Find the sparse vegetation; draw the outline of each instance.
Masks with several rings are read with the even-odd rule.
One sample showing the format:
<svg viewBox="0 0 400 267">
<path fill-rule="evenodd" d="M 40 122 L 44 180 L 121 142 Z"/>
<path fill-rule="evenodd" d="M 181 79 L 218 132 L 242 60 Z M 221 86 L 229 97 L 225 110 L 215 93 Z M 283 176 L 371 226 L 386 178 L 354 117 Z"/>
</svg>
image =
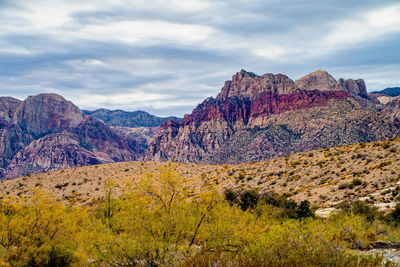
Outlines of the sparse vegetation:
<svg viewBox="0 0 400 267">
<path fill-rule="evenodd" d="M 134 185 L 127 183 L 123 194 L 118 197 L 113 193 L 117 185 L 110 181 L 106 186 L 106 194 L 92 207 L 73 206 L 69 208 L 38 191 L 29 199 L 10 197 L 0 201 L 0 266 L 86 266 L 89 262 L 95 266 L 301 266 L 383 266 L 382 258 L 378 256 L 357 254 L 351 250 L 356 244 L 361 247 L 367 247 L 376 240 L 393 240 L 399 237 L 396 228 L 382 222 L 376 218 L 363 217 L 371 212 L 362 205 L 350 205 L 345 212 L 334 215 L 326 219 L 315 218 L 308 201 L 303 201 L 299 204 L 283 195 L 261 194 L 254 190 L 239 192 L 231 190 L 225 191 L 225 200 L 217 193 L 212 190 L 192 197 L 183 185 L 183 178 L 168 167 L 157 174 L 149 174 Z M 396 209 L 391 216 L 396 219 Z"/>
<path fill-rule="evenodd" d="M 62 262 L 66 266 L 85 266 L 90 259 L 92 266 L 162 265 L 173 266 L 285 266 L 289 265 L 302 266 L 379 266 L 381 258 L 356 255 L 350 248 L 367 247 L 377 240 L 399 242 L 400 206 L 386 212 L 380 211 L 372 205 L 387 209 L 400 200 L 400 190 L 397 183 L 400 179 L 399 155 L 394 150 L 399 151 L 400 139 L 388 141 L 312 151 L 250 164 L 216 166 L 204 165 L 148 162 L 129 162 L 72 169 L 1 181 L 0 204 L 0 266 L 55 266 L 55 262 Z M 326 208 L 344 200 L 337 208 L 342 211 L 326 219 L 313 217 L 315 207 Z M 33 188 L 50 191 L 61 204 L 40 193 L 31 194 Z M 188 179 L 184 180 L 174 172 L 158 171 L 159 166 L 171 166 Z M 172 191 L 175 195 L 167 212 L 163 204 Z M 154 173 L 152 178 L 140 179 L 148 171 Z M 220 195 L 213 190 L 222 192 L 223 188 L 235 188 Z M 363 202 L 351 202 L 358 198 L 367 200 Z M 39 229 L 32 229 L 38 219 Z M 110 187 L 109 180 L 114 180 L 115 184 Z M 40 218 L 35 217 L 39 209 Z M 59 218 L 63 220 L 58 228 Z M 26 216 L 26 223 L 21 223 Z"/>
</svg>

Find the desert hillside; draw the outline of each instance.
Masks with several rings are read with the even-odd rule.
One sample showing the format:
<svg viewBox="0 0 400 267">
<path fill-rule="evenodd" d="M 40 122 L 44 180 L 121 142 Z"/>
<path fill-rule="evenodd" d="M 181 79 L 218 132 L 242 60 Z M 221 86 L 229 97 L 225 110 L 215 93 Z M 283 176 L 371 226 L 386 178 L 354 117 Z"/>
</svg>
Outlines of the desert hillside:
<svg viewBox="0 0 400 267">
<path fill-rule="evenodd" d="M 261 162 L 238 165 L 208 165 L 161 162 L 126 162 L 73 168 L 0 181 L 1 190 L 0 197 L 7 195 L 28 195 L 33 189 L 41 188 L 55 195 L 57 199 L 73 203 L 88 204 L 104 195 L 105 185 L 110 180 L 114 181 L 116 194 L 122 191 L 126 183 L 135 181 L 150 172 L 156 172 L 163 166 L 171 165 L 182 177 L 182 181 L 193 195 L 215 187 L 221 192 L 227 188 L 236 189 L 256 188 L 260 193 L 273 191 L 281 194 L 285 194 L 296 200 L 307 200 L 321 207 L 329 207 L 343 200 L 353 200 L 360 199 L 385 209 L 394 205 L 400 191 L 400 138 L 380 142 L 368 143 L 324 149 L 294 154 L 289 156 L 276 158 Z"/>
</svg>

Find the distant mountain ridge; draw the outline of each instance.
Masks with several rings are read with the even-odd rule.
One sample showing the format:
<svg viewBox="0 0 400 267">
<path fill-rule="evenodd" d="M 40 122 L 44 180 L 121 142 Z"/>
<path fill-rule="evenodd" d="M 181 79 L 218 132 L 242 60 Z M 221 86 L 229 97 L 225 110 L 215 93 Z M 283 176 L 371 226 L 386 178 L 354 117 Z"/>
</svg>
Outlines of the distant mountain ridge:
<svg viewBox="0 0 400 267">
<path fill-rule="evenodd" d="M 377 94 L 384 95 L 392 97 L 395 97 L 400 96 L 400 87 L 389 87 L 391 88 L 387 88 L 380 91 L 374 91 L 370 93 L 372 94 Z"/>
<path fill-rule="evenodd" d="M 107 125 L 109 126 L 134 127 L 158 127 L 166 121 L 171 120 L 180 121 L 183 119 L 176 117 L 171 116 L 169 117 L 158 117 L 147 112 L 138 110 L 130 112 L 121 110 L 110 110 L 101 108 L 93 111 L 84 110 L 83 112 L 86 114 L 101 120 Z"/>
</svg>

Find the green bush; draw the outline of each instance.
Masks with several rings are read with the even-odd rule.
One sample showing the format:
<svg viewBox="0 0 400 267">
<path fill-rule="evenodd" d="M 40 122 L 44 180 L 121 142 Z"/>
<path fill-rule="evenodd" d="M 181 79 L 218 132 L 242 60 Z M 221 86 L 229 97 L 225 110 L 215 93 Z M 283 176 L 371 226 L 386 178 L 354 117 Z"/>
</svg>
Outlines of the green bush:
<svg viewBox="0 0 400 267">
<path fill-rule="evenodd" d="M 339 203 L 336 207 L 346 213 L 350 213 L 363 216 L 369 221 L 372 221 L 378 218 L 382 218 L 383 214 L 378 209 L 378 208 L 367 204 L 366 202 L 360 201 L 357 200 L 352 202 L 346 201 Z"/>
</svg>

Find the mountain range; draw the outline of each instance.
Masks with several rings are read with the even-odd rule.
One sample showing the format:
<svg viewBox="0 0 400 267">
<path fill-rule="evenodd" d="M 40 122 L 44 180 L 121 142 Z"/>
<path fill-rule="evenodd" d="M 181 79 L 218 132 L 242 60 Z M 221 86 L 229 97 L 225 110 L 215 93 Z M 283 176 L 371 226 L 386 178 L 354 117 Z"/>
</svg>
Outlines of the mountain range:
<svg viewBox="0 0 400 267">
<path fill-rule="evenodd" d="M 144 111 L 137 111 L 129 112 L 121 110 L 110 110 L 101 108 L 93 111 L 83 110 L 84 113 L 98 119 L 102 120 L 106 125 L 111 126 L 117 126 L 134 128 L 135 127 L 159 127 L 162 123 L 172 119 L 172 120 L 179 121 L 182 119 L 180 118 L 171 116 L 169 117 L 158 117 L 148 113 Z"/>
<path fill-rule="evenodd" d="M 216 164 L 252 162 L 283 155 L 320 148 L 386 139 L 400 135 L 399 120 L 400 99 L 395 100 L 385 106 L 368 94 L 363 80 L 343 79 L 336 80 L 328 72 L 319 70 L 294 81 L 285 75 L 265 74 L 261 76 L 242 70 L 234 75 L 231 81 L 227 81 L 216 98 L 209 98 L 195 108 L 191 114 L 185 116 L 181 122 L 170 121 L 163 124 L 160 133 L 152 140 L 146 153 L 146 160 L 169 160 L 181 162 L 194 162 Z"/>
<path fill-rule="evenodd" d="M 146 160 L 188 162 L 216 164 L 241 163 L 264 160 L 273 157 L 320 148 L 374 141 L 400 136 L 400 98 L 393 98 L 386 104 L 382 104 L 375 95 L 367 93 L 365 82 L 361 79 L 341 79 L 337 80 L 325 71 L 318 70 L 295 81 L 282 74 L 265 74 L 260 76 L 243 70 L 234 75 L 231 80 L 226 82 L 217 96 L 208 98 L 182 119 L 172 117 L 160 118 L 141 111 L 132 112 L 104 110 L 82 111 L 75 105 L 61 96 L 53 94 L 42 94 L 29 97 L 23 101 L 8 97 L 0 97 L 0 177 L 15 177 L 52 170 L 80 166 L 123 161 Z"/>
<path fill-rule="evenodd" d="M 400 87 L 389 87 L 391 88 L 387 88 L 380 91 L 375 91 L 371 92 L 371 94 L 375 94 L 387 96 L 391 97 L 395 97 L 400 96 Z"/>
<path fill-rule="evenodd" d="M 56 169 L 61 169 L 80 166 L 125 161 L 138 160 L 147 148 L 148 139 L 157 132 L 157 128 L 130 128 L 109 126 L 103 121 L 95 117 L 102 113 L 96 110 L 93 115 L 87 115 L 71 102 L 56 94 L 39 94 L 22 101 L 9 97 L 0 97 L 0 177 L 16 177 Z M 124 113 L 134 115 L 129 122 L 142 121 L 144 125 L 159 126 L 165 119 L 156 117 L 145 112 Z M 116 119 L 107 120 L 103 116 L 107 123 Z M 127 119 L 120 124 L 126 123 Z"/>
</svg>

